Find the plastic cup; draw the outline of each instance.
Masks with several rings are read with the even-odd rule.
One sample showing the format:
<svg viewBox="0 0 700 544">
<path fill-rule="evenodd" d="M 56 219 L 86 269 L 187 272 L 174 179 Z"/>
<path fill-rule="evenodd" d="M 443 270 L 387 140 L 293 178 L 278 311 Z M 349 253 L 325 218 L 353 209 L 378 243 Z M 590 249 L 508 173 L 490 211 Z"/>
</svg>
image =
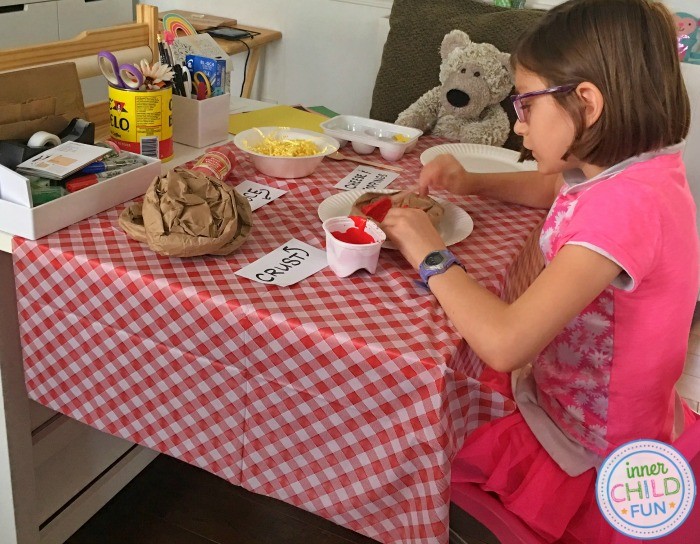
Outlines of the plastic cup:
<svg viewBox="0 0 700 544">
<path fill-rule="evenodd" d="M 363 268 L 370 273 L 375 273 L 382 244 L 386 239 L 385 233 L 372 221 L 359 217 L 350 216 L 329 218 L 322 224 L 326 235 L 326 246 L 327 258 L 329 266 L 338 277 L 346 277 Z M 369 243 L 352 243 L 340 240 L 333 235 L 334 232 L 347 233 L 353 229 L 361 229 L 364 224 L 364 232 L 374 240 Z"/>
</svg>

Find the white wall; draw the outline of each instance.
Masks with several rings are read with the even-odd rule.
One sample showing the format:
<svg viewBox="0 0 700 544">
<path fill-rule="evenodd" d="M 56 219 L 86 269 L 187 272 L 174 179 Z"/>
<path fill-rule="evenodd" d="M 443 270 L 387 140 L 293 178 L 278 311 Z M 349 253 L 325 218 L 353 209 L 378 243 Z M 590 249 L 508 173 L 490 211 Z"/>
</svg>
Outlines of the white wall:
<svg viewBox="0 0 700 544">
<path fill-rule="evenodd" d="M 277 103 L 315 105 L 324 105 L 341 113 L 368 116 L 371 103 L 371 96 L 381 56 L 381 49 L 388 30 L 387 19 L 392 5 L 392 0 L 227 0 L 141 0 L 157 6 L 160 10 L 181 9 L 236 18 L 240 23 L 279 30 L 283 33 L 282 41 L 266 46 L 251 98 Z M 232 81 L 232 93 L 240 92 L 242 78 L 244 54 L 233 56 L 234 70 Z M 559 4 L 564 0 L 528 0 L 526 6 L 543 9 Z M 690 9 L 696 0 L 664 0 L 673 10 Z"/>
<path fill-rule="evenodd" d="M 280 30 L 283 35 L 282 40 L 266 46 L 256 77 L 256 83 L 251 98 L 287 104 L 323 105 L 341 113 L 368 116 L 372 91 L 381 55 L 381 47 L 378 43 L 383 19 L 390 13 L 390 3 L 385 0 L 367 0 L 360 3 L 330 0 L 231 0 L 224 2 L 213 0 L 146 0 L 141 2 L 155 5 L 161 10 L 180 9 L 235 18 L 242 24 Z M 239 92 L 245 54 L 234 55 L 234 74 L 232 78 L 232 92 Z"/>
</svg>

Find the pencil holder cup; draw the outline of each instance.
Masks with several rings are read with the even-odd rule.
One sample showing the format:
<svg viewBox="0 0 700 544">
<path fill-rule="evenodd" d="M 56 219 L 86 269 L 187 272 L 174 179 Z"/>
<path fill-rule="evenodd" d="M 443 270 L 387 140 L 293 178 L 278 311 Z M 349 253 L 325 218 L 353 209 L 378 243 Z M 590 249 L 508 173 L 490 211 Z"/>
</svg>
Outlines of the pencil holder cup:
<svg viewBox="0 0 700 544">
<path fill-rule="evenodd" d="M 228 138 L 228 125 L 230 101 L 230 93 L 199 100 L 173 94 L 172 114 L 173 120 L 173 138 L 175 142 L 199 148 L 219 142 Z"/>
<path fill-rule="evenodd" d="M 351 216 L 330 218 L 323 222 L 323 226 L 326 236 L 326 248 L 328 264 L 332 271 L 339 277 L 346 277 L 363 268 L 370 273 L 375 273 L 382 244 L 386 239 L 385 233 L 373 222 L 361 217 Z"/>
</svg>

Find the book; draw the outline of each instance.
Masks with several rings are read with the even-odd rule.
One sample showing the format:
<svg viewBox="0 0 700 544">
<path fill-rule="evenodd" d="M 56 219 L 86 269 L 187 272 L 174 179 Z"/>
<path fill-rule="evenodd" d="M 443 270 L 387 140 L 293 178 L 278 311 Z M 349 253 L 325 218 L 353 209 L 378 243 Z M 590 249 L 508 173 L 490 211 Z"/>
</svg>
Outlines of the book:
<svg viewBox="0 0 700 544">
<path fill-rule="evenodd" d="M 51 148 L 19 164 L 16 168 L 17 172 L 28 175 L 32 175 L 54 180 L 61 180 L 76 172 L 110 152 L 111 148 L 90 145 L 72 141 L 68 141 Z"/>
<path fill-rule="evenodd" d="M 217 60 L 217 62 L 225 62 L 226 65 L 223 76 L 223 93 L 230 93 L 230 86 L 231 72 L 233 68 L 232 62 L 229 55 L 217 44 L 213 37 L 208 34 L 194 34 L 196 35 L 181 36 L 177 37 L 169 47 L 172 58 L 173 64 L 178 64 L 185 65 L 187 55 L 196 55 Z"/>
<path fill-rule="evenodd" d="M 226 60 L 227 66 L 227 70 L 231 70 L 230 56 L 218 45 L 213 37 L 208 34 L 196 34 L 198 35 L 183 36 L 177 37 L 170 46 L 173 63 L 185 65 L 186 55 L 197 55 L 216 59 L 220 58 Z"/>
</svg>

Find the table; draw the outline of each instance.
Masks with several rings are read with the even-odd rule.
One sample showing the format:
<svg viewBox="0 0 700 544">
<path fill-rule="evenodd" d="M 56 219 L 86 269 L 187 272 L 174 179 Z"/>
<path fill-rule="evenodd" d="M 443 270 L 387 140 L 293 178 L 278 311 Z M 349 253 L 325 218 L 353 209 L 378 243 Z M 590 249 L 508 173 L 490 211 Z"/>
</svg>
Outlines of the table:
<svg viewBox="0 0 700 544">
<path fill-rule="evenodd" d="M 281 40 L 282 36 L 280 31 L 241 25 L 235 27 L 257 33 L 259 33 L 251 38 L 236 41 L 214 38 L 217 43 L 227 54 L 231 55 L 239 53 L 247 53 L 250 48 L 250 57 L 248 60 L 241 97 L 246 98 L 250 98 L 251 93 L 262 49 L 269 43 Z"/>
<path fill-rule="evenodd" d="M 452 327 L 433 296 L 414 285 L 415 273 L 397 252 L 383 250 L 376 275 L 358 274 L 340 280 L 328 268 L 290 288 L 269 288 L 232 274 L 294 237 L 321 248 L 323 236 L 315 207 L 336 191 L 332 186 L 357 165 L 352 163 L 324 161 L 311 179 L 281 180 L 259 176 L 242 156 L 229 182 L 251 179 L 289 190 L 285 196 L 255 212 L 253 235 L 237 253 L 226 258 L 171 259 L 154 255 L 147 247 L 127 239 L 115 223 L 121 207 L 104 212 L 38 241 L 15 239 L 14 260 L 26 382 L 31 399 L 94 427 L 192 463 L 246 489 L 281 499 L 383 542 L 447 543 L 450 461 L 460 447 L 465 433 L 514 409 L 513 402 L 475 380 L 482 365 Z M 495 293 L 508 297 L 538 271 L 533 261 L 522 256 L 545 212 L 471 197 L 460 203 L 476 221 L 472 236 L 452 247 L 475 279 Z M 399 162 L 407 170 L 392 186 L 411 186 L 419 173 L 419 152 L 441 141 L 424 136 L 415 151 Z"/>
</svg>

